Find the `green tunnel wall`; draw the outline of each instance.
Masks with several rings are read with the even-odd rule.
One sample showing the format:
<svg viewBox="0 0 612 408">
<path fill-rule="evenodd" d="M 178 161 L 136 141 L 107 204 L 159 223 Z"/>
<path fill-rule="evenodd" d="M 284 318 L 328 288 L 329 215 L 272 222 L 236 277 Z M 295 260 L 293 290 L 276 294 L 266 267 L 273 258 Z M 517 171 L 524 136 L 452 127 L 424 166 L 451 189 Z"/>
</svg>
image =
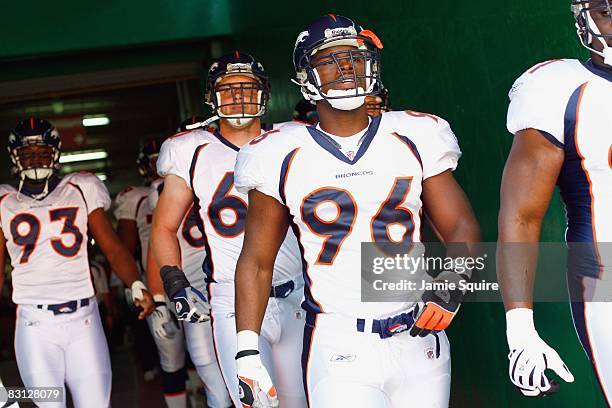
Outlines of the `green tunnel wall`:
<svg viewBox="0 0 612 408">
<path fill-rule="evenodd" d="M 238 32 L 235 41 L 236 46 L 257 56 L 271 75 L 273 94 L 268 121 L 285 121 L 299 97 L 298 87 L 289 82 L 292 71 L 292 51 L 296 36 L 313 17 L 330 12 L 351 17 L 380 36 L 384 44 L 382 69 L 384 82 L 389 89 L 394 108 L 434 113 L 448 120 L 459 139 L 463 154 L 456 176 L 468 195 L 481 225 L 484 241 L 496 241 L 501 172 L 513 138 L 505 130 L 507 93 L 515 79 L 528 68 L 539 62 L 555 58 L 586 58 L 576 36 L 568 1 L 550 0 L 481 1 L 475 0 L 425 2 L 423 1 L 350 1 L 318 2 L 314 5 L 267 2 L 265 7 L 254 9 L 240 2 L 232 8 L 232 24 Z M 502 304 L 466 304 L 448 332 L 451 343 L 453 373 L 451 407 L 591 407 L 604 406 L 592 369 L 577 339 L 567 303 L 536 305 L 536 323 L 541 336 L 556 348 L 576 377 L 575 384 L 561 386 L 559 394 L 543 399 L 529 400 L 518 395 L 508 381 L 504 316 Z M 557 195 L 547 215 L 542 241 L 563 241 L 565 225 L 564 210 Z M 565 271 L 560 269 L 556 275 L 546 278 L 565 281 Z"/>
</svg>

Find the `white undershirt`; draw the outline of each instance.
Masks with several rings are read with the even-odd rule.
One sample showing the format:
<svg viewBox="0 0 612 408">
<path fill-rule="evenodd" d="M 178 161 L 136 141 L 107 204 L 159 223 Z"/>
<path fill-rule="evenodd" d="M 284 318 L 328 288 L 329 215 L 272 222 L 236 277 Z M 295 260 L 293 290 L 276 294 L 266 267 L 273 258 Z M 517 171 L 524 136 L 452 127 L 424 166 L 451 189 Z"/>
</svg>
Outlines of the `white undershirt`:
<svg viewBox="0 0 612 408">
<path fill-rule="evenodd" d="M 322 130 L 319 123 L 317 125 L 317 129 L 327 135 L 333 140 L 340 146 L 340 150 L 345 156 L 351 160 L 354 158 L 358 150 L 359 146 L 363 141 L 361 138 L 367 131 L 370 125 L 371 120 L 372 119 L 368 118 L 368 126 L 361 131 L 353 135 L 344 137 L 331 134 Z"/>
</svg>

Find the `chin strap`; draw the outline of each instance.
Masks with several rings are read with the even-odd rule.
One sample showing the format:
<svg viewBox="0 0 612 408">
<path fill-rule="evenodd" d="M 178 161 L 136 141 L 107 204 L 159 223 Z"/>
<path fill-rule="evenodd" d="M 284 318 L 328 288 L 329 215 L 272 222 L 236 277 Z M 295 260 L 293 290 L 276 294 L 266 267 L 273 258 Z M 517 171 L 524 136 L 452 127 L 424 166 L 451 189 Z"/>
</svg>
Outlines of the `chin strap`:
<svg viewBox="0 0 612 408">
<path fill-rule="evenodd" d="M 45 184 L 43 189 L 41 193 L 32 195 L 30 196 L 36 200 L 41 200 L 45 198 L 48 194 L 49 192 L 49 180 L 51 176 L 50 176 L 45 179 Z M 21 173 L 23 174 L 20 177 L 20 182 L 19 182 L 17 198 L 20 201 L 22 201 L 20 196 L 24 184 L 25 178 L 25 174 Z"/>
<path fill-rule="evenodd" d="M 583 46 L 590 51 L 604 58 L 604 64 L 612 67 L 612 47 L 608 46 L 605 38 L 601 37 L 601 33 L 598 27 L 591 16 L 590 12 L 586 10 L 586 17 L 588 20 L 588 25 L 591 29 L 595 35 L 589 34 L 586 44 L 583 40 L 583 38 L 581 35 L 581 28 L 577 23 L 579 37 Z M 599 51 L 593 48 L 590 44 L 595 38 L 599 40 L 603 46 L 603 50 Z"/>
<path fill-rule="evenodd" d="M 206 127 L 217 120 L 219 120 L 219 116 L 215 115 L 212 116 L 212 117 L 205 120 L 206 121 L 199 122 L 193 123 L 195 124 L 187 125 L 186 128 L 188 130 L 192 130 L 200 128 Z"/>
</svg>

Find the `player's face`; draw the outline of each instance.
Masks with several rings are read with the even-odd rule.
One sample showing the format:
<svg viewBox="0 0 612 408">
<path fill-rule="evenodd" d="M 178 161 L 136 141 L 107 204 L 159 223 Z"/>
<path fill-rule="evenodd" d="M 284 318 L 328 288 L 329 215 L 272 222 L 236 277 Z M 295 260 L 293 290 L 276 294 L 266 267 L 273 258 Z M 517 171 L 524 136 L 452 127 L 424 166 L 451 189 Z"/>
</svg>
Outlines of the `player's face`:
<svg viewBox="0 0 612 408">
<path fill-rule="evenodd" d="M 361 53 L 352 53 L 349 51 L 355 51 L 357 47 L 345 45 L 335 46 L 318 51 L 313 57 L 312 66 L 318 73 L 322 87 L 321 92 L 327 92 L 331 89 L 344 90 L 354 89 L 358 87 L 365 88 L 365 79 L 363 78 L 365 70 L 365 56 Z M 357 77 L 357 84 L 354 82 Z"/>
<path fill-rule="evenodd" d="M 258 80 L 252 77 L 244 75 L 230 75 L 221 79 L 216 86 L 216 91 L 218 95 L 221 112 L 225 115 L 253 115 L 257 114 L 260 108 L 259 101 L 259 93 L 262 89 Z"/>
<path fill-rule="evenodd" d="M 53 149 L 48 146 L 35 146 L 27 146 L 19 148 L 17 152 L 21 166 L 26 169 L 35 168 L 45 168 L 51 166 L 53 158 Z"/>
<path fill-rule="evenodd" d="M 593 3 L 593 9 L 590 10 L 590 14 L 602 35 L 612 35 L 612 16 L 610 12 L 604 2 L 600 3 Z M 599 51 L 603 50 L 603 46 L 600 41 L 596 40 L 592 42 L 593 47 Z M 606 41 L 608 46 L 612 46 L 612 38 L 607 38 Z"/>
<path fill-rule="evenodd" d="M 369 116 L 374 117 L 378 116 L 382 113 L 382 109 L 383 101 L 381 97 L 377 95 L 373 95 L 369 96 L 366 96 L 366 106 L 367 112 Z"/>
</svg>

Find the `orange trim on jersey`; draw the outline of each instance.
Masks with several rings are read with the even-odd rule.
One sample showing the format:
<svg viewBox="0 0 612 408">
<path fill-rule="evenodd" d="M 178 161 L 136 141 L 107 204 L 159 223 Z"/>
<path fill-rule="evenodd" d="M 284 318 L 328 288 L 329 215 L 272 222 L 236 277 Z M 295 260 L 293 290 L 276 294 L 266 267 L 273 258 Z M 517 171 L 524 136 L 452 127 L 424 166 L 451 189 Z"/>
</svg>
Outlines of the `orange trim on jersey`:
<svg viewBox="0 0 612 408">
<path fill-rule="evenodd" d="M 380 206 L 376 214 L 371 218 L 370 227 L 371 236 L 372 242 L 376 242 L 374 235 L 374 228 L 373 224 L 387 204 L 390 200 L 392 195 L 396 188 L 398 180 L 409 180 L 409 186 L 406 191 L 400 202 L 404 202 L 406 198 L 411 190 L 413 176 L 408 177 L 396 177 L 390 190 L 387 197 Z M 414 215 L 410 209 L 397 204 L 393 209 L 407 212 L 412 220 L 413 225 L 413 229 L 411 239 L 414 243 L 414 235 L 416 230 L 416 226 L 414 224 Z M 403 241 L 395 241 L 390 237 L 389 232 L 389 226 L 397 224 L 404 226 L 401 222 L 392 222 L 385 226 L 386 235 L 390 242 L 399 243 Z"/>
<path fill-rule="evenodd" d="M 9 231 L 11 231 L 10 226 L 16 217 L 20 215 L 25 214 L 30 215 L 36 219 L 39 224 L 38 232 L 34 241 L 34 247 L 28 257 L 28 260 L 24 261 L 22 259 L 25 252 L 25 245 L 20 245 L 15 242 L 15 238 L 13 235 L 12 239 L 14 244 L 19 247 L 23 247 L 22 253 L 20 257 L 19 264 L 24 264 L 29 262 L 29 257 L 33 254 L 37 247 L 38 241 L 42 227 L 42 224 L 39 218 L 35 214 L 31 213 L 18 213 L 13 216 L 9 223 Z M 18 226 L 23 222 L 28 222 L 26 221 L 21 221 L 15 229 L 16 231 Z M 32 230 L 31 225 L 28 223 L 30 226 L 30 231 L 28 231 L 28 235 Z M 20 237 L 24 237 L 23 235 Z"/>
<path fill-rule="evenodd" d="M 335 23 L 337 20 L 337 18 L 335 14 L 329 13 L 328 15 L 332 18 Z"/>
<path fill-rule="evenodd" d="M 609 149 L 608 156 L 609 156 L 608 159 L 608 163 L 610 168 L 612 169 L 612 144 Z M 1 198 L 0 200 L 1 202 Z"/>
<path fill-rule="evenodd" d="M 237 212 L 234 208 L 230 207 L 226 207 L 222 209 L 224 210 L 228 210 L 233 211 L 236 217 L 236 221 L 232 223 L 229 223 L 229 224 L 224 221 L 223 220 L 220 213 L 219 214 L 219 222 L 226 227 L 233 227 L 238 221 L 239 217 Z"/>
<path fill-rule="evenodd" d="M 249 142 L 249 145 L 253 145 L 257 144 L 267 138 L 270 134 L 280 132 L 280 129 L 273 129 L 271 130 L 266 132 L 256 137 Z"/>
<path fill-rule="evenodd" d="M 316 205 L 313 210 L 313 216 L 318 220 L 321 222 L 329 225 L 335 223 L 340 217 L 341 213 L 341 209 L 337 202 L 332 200 L 323 200 Z M 327 202 L 329 202 L 335 205 L 337 209 L 337 215 L 333 220 L 327 221 L 322 219 L 317 215 L 316 210 L 319 206 Z"/>
<path fill-rule="evenodd" d="M 527 72 L 530 74 L 532 74 L 539 70 L 539 69 L 544 67 L 550 64 L 560 61 L 562 61 L 562 59 L 554 59 L 552 60 L 546 61 L 542 63 L 538 64 L 530 70 Z"/>
<path fill-rule="evenodd" d="M 578 144 L 579 114 L 582 98 L 586 88 L 589 83 L 588 81 L 582 85 L 576 106 L 575 117 L 574 142 L 577 154 L 578 154 L 581 160 L 581 166 L 588 182 L 589 186 L 589 192 L 591 199 L 591 219 L 594 249 L 599 266 L 598 279 L 601 279 L 603 271 L 603 266 L 601 260 L 601 258 L 597 244 L 597 239 L 595 223 L 595 198 L 593 192 L 593 185 L 589 174 L 585 166 L 585 158 L 581 152 Z"/>
<path fill-rule="evenodd" d="M 194 130 L 185 130 L 187 131 L 180 132 L 168 137 L 167 139 L 173 139 L 187 134 L 192 132 Z"/>
<path fill-rule="evenodd" d="M 237 224 L 239 220 L 239 216 L 235 209 L 228 207 L 224 207 L 219 210 L 219 221 L 226 227 L 231 227 Z M 222 221 L 221 215 L 221 211 L 226 209 L 233 210 L 236 214 L 236 221 L 232 224 L 227 224 Z M 223 238 L 234 238 L 244 233 L 244 230 L 238 233 L 233 235 L 224 235 L 219 233 L 216 229 L 212 221 L 211 216 L 210 208 L 213 204 L 213 200 L 211 199 L 206 212 L 213 228 L 218 235 Z M 225 194 L 224 197 L 230 197 L 235 198 L 242 202 L 244 206 L 248 209 L 248 204 L 240 197 L 229 193 L 235 184 L 233 181 L 228 190 L 228 194 Z M 213 193 L 212 197 L 215 197 L 222 183 L 225 179 L 229 173 L 234 173 L 234 171 L 227 171 L 223 176 L 219 182 L 217 187 Z"/>
<path fill-rule="evenodd" d="M 423 170 L 423 165 L 422 160 L 420 157 L 411 145 L 402 139 L 402 137 L 396 132 L 392 132 L 392 135 L 396 137 L 403 145 L 407 146 L 415 158 L 419 163 L 422 170 Z"/>
<path fill-rule="evenodd" d="M 352 194 L 347 190 L 328 186 L 326 187 L 321 187 L 311 192 L 304 197 L 300 206 L 300 214 L 302 221 L 314 235 L 324 238 L 323 244 L 315 262 L 315 265 L 332 265 L 339 252 L 344 241 L 352 232 L 358 213 L 358 206 Z M 355 209 L 355 211 L 351 225 L 345 236 L 339 242 L 335 253 L 330 262 L 320 262 L 320 258 L 327 242 L 331 237 L 331 235 L 322 235 L 314 231 L 310 225 L 302 218 L 304 203 L 308 197 L 322 190 L 333 190 L 347 193 L 353 204 Z M 316 207 L 313 209 L 313 213 Z M 318 219 L 315 213 L 315 217 Z"/>
<path fill-rule="evenodd" d="M 436 116 L 431 114 L 425 113 L 409 110 L 405 110 L 404 112 L 409 115 L 418 118 L 427 117 L 433 120 L 437 123 L 439 122 L 439 118 Z"/>
</svg>

